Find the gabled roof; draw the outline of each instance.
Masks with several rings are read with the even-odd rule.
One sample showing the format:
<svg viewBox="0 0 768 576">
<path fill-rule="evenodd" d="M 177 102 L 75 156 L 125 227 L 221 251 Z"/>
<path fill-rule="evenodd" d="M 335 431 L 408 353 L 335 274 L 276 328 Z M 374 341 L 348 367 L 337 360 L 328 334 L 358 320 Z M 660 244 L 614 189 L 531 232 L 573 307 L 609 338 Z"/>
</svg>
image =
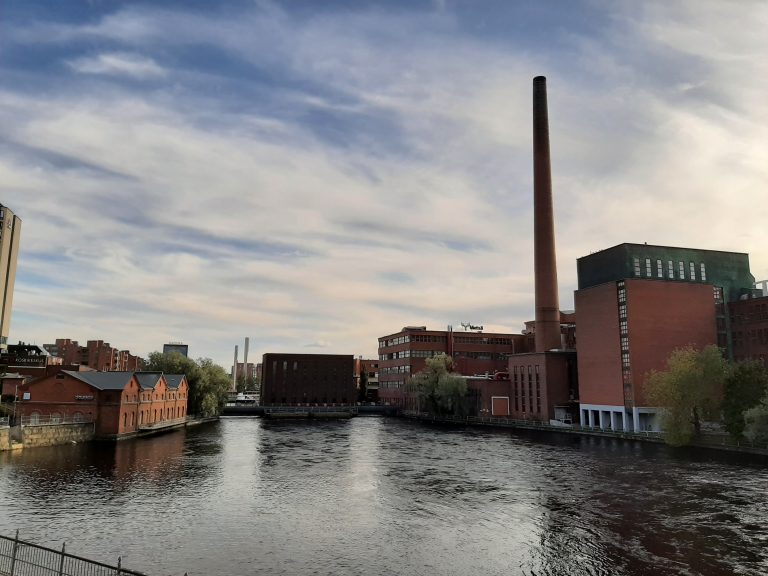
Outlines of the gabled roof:
<svg viewBox="0 0 768 576">
<path fill-rule="evenodd" d="M 162 376 L 163 376 L 162 372 L 136 372 L 135 375 L 142 389 L 154 389 Z"/>
<path fill-rule="evenodd" d="M 122 390 L 130 381 L 135 373 L 132 372 L 100 372 L 96 371 L 88 372 L 80 372 L 64 370 L 63 373 L 68 375 L 100 390 Z"/>
<path fill-rule="evenodd" d="M 164 374 L 165 379 L 168 385 L 168 389 L 178 389 L 182 381 L 186 376 L 183 374 Z"/>
</svg>

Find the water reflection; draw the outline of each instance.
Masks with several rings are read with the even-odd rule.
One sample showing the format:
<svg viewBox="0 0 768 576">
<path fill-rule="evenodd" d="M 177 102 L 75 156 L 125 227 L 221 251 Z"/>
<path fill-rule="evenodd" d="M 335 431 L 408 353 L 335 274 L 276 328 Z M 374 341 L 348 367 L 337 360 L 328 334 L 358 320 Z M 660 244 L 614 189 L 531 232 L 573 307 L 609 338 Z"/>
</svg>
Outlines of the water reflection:
<svg viewBox="0 0 768 576">
<path fill-rule="evenodd" d="M 27 537 L 45 542 L 67 540 L 77 552 L 112 560 L 121 553 L 130 566 L 154 574 L 283 574 L 462 575 L 475 573 L 545 575 L 745 574 L 749 576 L 768 573 L 768 526 L 764 512 L 768 503 L 768 470 L 764 462 L 710 453 L 671 450 L 663 446 L 600 439 L 418 426 L 394 419 L 360 417 L 340 422 L 272 422 L 255 419 L 226 419 L 216 425 L 118 444 L 70 446 L 0 455 L 0 533 L 11 533 L 18 526 Z"/>
</svg>

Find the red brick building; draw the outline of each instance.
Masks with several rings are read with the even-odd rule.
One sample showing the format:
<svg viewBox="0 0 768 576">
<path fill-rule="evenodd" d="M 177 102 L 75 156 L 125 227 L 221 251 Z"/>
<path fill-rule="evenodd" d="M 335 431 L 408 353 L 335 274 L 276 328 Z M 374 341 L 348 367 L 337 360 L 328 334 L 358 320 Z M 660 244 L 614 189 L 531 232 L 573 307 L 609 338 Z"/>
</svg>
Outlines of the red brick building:
<svg viewBox="0 0 768 576">
<path fill-rule="evenodd" d="M 26 382 L 18 388 L 17 414 L 32 424 L 39 421 L 71 421 L 94 422 L 96 436 L 104 438 L 120 438 L 178 425 L 186 420 L 188 385 L 185 375 L 165 375 L 160 373 L 75 371 L 62 371 L 54 375 Z"/>
<path fill-rule="evenodd" d="M 644 392 L 647 375 L 652 370 L 664 370 L 669 355 L 677 348 L 692 346 L 699 349 L 711 344 L 719 345 L 729 355 L 735 355 L 737 338 L 727 311 L 737 309 L 742 298 L 748 298 L 756 292 L 747 254 L 640 244 L 621 244 L 578 259 L 579 290 L 575 294 L 578 334 L 579 381 L 582 424 L 621 430 L 659 430 L 656 407 L 651 406 Z"/>
<path fill-rule="evenodd" d="M 390 405 L 405 407 L 405 386 L 410 376 L 424 369 L 426 358 L 444 354 L 452 357 L 454 371 L 467 376 L 500 372 L 507 372 L 509 355 L 526 350 L 526 336 L 519 334 L 427 330 L 422 327 L 405 327 L 399 332 L 379 338 L 379 400 Z"/>
<path fill-rule="evenodd" d="M 138 371 L 141 367 L 141 359 L 133 355 L 127 350 L 120 350 L 101 340 L 88 340 L 86 346 L 80 346 L 78 342 L 68 339 L 56 339 L 55 344 L 47 344 L 43 347 L 52 355 L 62 359 L 62 363 L 70 365 L 78 364 L 86 366 L 98 371 Z"/>
<path fill-rule="evenodd" d="M 750 359 L 761 360 L 765 365 L 768 360 L 768 296 L 764 296 L 729 302 L 728 306 L 732 336 L 734 360 L 738 361 Z"/>
<path fill-rule="evenodd" d="M 379 379 L 379 359 L 364 359 L 360 357 L 354 359 L 354 368 L 355 386 L 359 391 L 362 374 L 365 374 L 366 380 L 366 401 L 374 401 L 378 400 Z"/>
<path fill-rule="evenodd" d="M 308 405 L 347 404 L 356 403 L 357 397 L 353 368 L 353 355 L 299 354 L 288 354 L 268 353 L 263 355 L 263 369 L 261 391 L 261 405 Z"/>
</svg>

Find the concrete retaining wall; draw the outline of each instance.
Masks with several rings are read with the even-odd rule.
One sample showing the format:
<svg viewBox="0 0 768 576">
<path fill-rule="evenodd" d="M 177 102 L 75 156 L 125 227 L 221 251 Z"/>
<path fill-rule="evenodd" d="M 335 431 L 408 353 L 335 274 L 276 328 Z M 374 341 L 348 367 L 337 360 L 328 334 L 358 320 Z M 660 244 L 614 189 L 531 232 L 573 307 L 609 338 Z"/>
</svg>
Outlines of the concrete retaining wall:
<svg viewBox="0 0 768 576">
<path fill-rule="evenodd" d="M 10 427 L 0 427 L 0 451 L 10 450 L 11 446 L 10 433 Z"/>
<path fill-rule="evenodd" d="M 50 446 L 63 444 L 67 444 L 73 442 L 84 442 L 92 440 L 94 436 L 94 423 L 71 423 L 73 424 L 31 425 L 23 427 L 23 444 L 25 448 L 29 447 Z"/>
</svg>

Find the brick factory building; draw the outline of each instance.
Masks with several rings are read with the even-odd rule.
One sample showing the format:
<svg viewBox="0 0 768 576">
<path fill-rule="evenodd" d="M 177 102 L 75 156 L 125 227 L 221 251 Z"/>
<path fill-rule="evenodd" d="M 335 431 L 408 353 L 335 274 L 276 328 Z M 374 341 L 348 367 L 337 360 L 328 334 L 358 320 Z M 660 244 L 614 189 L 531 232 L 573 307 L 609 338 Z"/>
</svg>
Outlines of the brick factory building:
<svg viewBox="0 0 768 576">
<path fill-rule="evenodd" d="M 733 359 L 737 361 L 752 359 L 759 360 L 768 366 L 768 296 L 760 296 L 760 297 L 744 299 L 728 303 L 730 322 L 732 334 Z"/>
<path fill-rule="evenodd" d="M 26 382 L 18 387 L 17 414 L 33 425 L 39 422 L 73 421 L 94 422 L 96 437 L 117 439 L 181 425 L 186 421 L 188 386 L 185 375 L 169 375 L 151 372 L 98 372 L 94 371 L 78 372 L 65 370 L 54 375 Z"/>
<path fill-rule="evenodd" d="M 753 275 L 749 272 L 748 254 L 639 244 L 622 244 L 578 259 L 577 263 L 579 288 L 575 294 L 576 313 L 578 318 L 578 339 L 579 377 L 582 424 L 620 430 L 660 430 L 655 407 L 649 405 L 644 393 L 645 376 L 652 370 L 663 370 L 672 350 L 690 345 L 699 349 L 714 343 L 732 354 L 732 338 L 726 306 L 755 293 Z"/>
<path fill-rule="evenodd" d="M 86 346 L 81 346 L 78 342 L 68 339 L 56 339 L 55 344 L 46 344 L 42 346 L 51 355 L 62 359 L 62 363 L 70 365 L 78 364 L 86 366 L 98 371 L 138 371 L 141 367 L 141 358 L 133 355 L 127 350 L 120 350 L 101 340 L 88 340 Z"/>
<path fill-rule="evenodd" d="M 262 360 L 261 405 L 309 405 L 348 404 L 355 403 L 357 399 L 357 391 L 355 385 L 353 355 L 265 353 Z"/>
<path fill-rule="evenodd" d="M 405 327 L 399 332 L 379 338 L 379 400 L 387 404 L 405 407 L 405 385 L 411 375 L 424 369 L 426 358 L 444 354 L 452 357 L 454 361 L 454 371 L 463 375 L 492 374 L 506 371 L 510 355 L 525 349 L 526 336 L 519 334 L 427 330 L 426 326 L 412 327 Z"/>
<path fill-rule="evenodd" d="M 377 359 L 364 359 L 360 357 L 354 359 L 354 369 L 355 385 L 359 392 L 362 375 L 364 373 L 366 377 L 366 401 L 378 401 L 379 377 L 379 365 L 380 361 Z"/>
</svg>

